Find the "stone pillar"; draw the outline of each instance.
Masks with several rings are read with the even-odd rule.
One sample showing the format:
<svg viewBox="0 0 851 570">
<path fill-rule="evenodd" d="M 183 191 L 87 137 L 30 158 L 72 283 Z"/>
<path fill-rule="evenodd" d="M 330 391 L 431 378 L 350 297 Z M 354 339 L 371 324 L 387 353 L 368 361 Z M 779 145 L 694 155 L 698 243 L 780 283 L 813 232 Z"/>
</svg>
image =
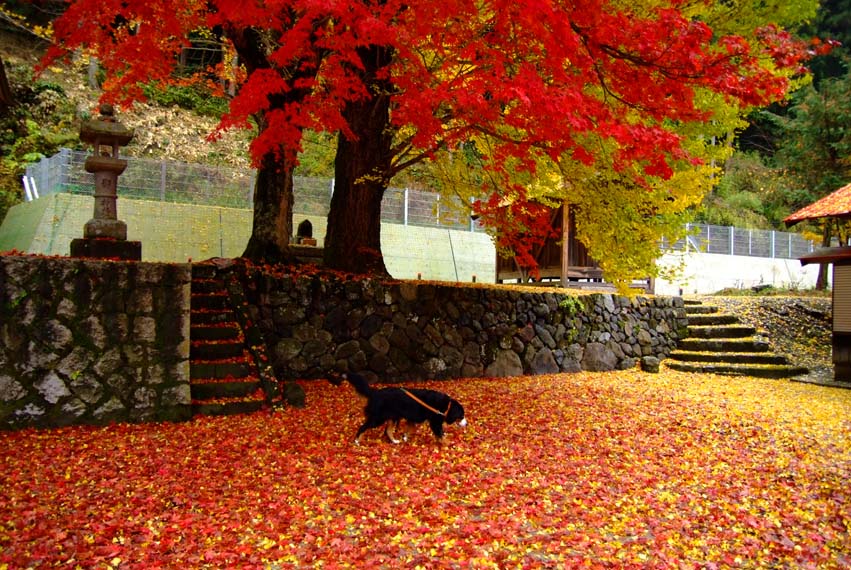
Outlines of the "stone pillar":
<svg viewBox="0 0 851 570">
<path fill-rule="evenodd" d="M 80 140 L 93 145 L 93 154 L 86 159 L 85 166 L 86 171 L 95 174 L 94 215 L 84 226 L 84 237 L 71 240 L 71 257 L 103 258 L 129 260 L 141 260 L 141 243 L 136 241 L 127 241 L 127 225 L 117 217 L 117 178 L 126 169 L 127 161 L 119 158 L 118 153 L 119 147 L 127 145 L 133 137 L 134 133 L 115 120 L 113 106 L 104 104 L 100 108 L 100 118 L 82 123 L 80 134 Z"/>
</svg>

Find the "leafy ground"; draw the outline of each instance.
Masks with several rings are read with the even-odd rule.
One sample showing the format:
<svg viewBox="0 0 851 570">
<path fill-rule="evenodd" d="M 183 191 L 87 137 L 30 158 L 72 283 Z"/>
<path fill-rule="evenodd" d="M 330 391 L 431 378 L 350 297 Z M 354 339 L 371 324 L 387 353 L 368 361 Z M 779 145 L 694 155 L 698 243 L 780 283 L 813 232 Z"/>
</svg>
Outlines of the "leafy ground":
<svg viewBox="0 0 851 570">
<path fill-rule="evenodd" d="M 465 404 L 470 426 L 448 428 L 450 445 L 438 450 L 424 426 L 404 445 L 385 444 L 377 430 L 366 435 L 358 448 L 351 441 L 360 419 L 360 403 L 351 388 L 322 382 L 305 383 L 309 407 L 239 417 L 198 419 L 184 424 L 124 425 L 0 433 L 0 568 L 569 568 L 573 567 L 660 568 L 846 568 L 851 566 L 851 391 L 783 381 L 691 375 L 666 370 L 656 376 L 636 371 L 457 381 L 430 384 L 452 393 Z"/>
</svg>

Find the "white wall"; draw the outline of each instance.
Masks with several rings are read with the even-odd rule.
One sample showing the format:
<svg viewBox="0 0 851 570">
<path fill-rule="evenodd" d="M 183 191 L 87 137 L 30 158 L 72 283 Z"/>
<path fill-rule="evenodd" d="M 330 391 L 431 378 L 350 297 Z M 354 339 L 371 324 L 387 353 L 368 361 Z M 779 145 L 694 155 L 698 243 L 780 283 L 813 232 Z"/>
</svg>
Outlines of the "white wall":
<svg viewBox="0 0 851 570">
<path fill-rule="evenodd" d="M 381 241 L 385 264 L 390 274 L 396 279 L 417 279 L 418 275 L 423 279 L 456 282 L 469 282 L 494 283 L 496 278 L 495 268 L 496 252 L 491 238 L 483 232 L 471 232 L 419 226 L 381 223 Z"/>
<path fill-rule="evenodd" d="M 672 269 L 679 268 L 676 276 L 671 278 L 656 278 L 655 293 L 661 295 L 698 294 L 710 294 L 726 288 L 744 289 L 759 285 L 770 285 L 780 288 L 810 289 L 814 287 L 818 275 L 819 265 L 802 266 L 798 259 L 778 259 L 689 252 L 690 253 L 668 253 L 656 262 L 660 268 Z"/>
<path fill-rule="evenodd" d="M 185 262 L 187 258 L 204 259 L 214 256 L 235 256 L 242 252 L 251 228 L 250 210 L 201 206 L 190 206 L 119 198 L 119 217 L 128 222 L 128 238 L 143 241 L 142 253 L 145 261 L 170 261 Z M 455 281 L 472 281 L 474 274 L 479 283 L 495 282 L 495 247 L 486 233 L 382 223 L 382 248 L 388 270 L 395 278 Z M 668 253 L 659 260 L 660 266 L 671 268 L 683 263 L 683 269 L 676 278 L 656 278 L 655 293 L 662 295 L 697 294 L 713 293 L 725 288 L 749 288 L 763 283 L 778 287 L 806 289 L 814 287 L 818 273 L 818 265 L 802 267 L 798 259 L 779 259 L 690 252 Z M 48 255 L 68 255 L 70 239 L 81 236 L 84 223 L 92 214 L 92 197 L 67 194 L 52 194 L 34 201 L 13 206 L 0 227 L 0 251 L 11 249 Z M 314 232 L 321 245 L 325 230 L 325 217 L 311 216 Z M 304 216 L 294 214 L 294 224 L 298 224 Z"/>
</svg>

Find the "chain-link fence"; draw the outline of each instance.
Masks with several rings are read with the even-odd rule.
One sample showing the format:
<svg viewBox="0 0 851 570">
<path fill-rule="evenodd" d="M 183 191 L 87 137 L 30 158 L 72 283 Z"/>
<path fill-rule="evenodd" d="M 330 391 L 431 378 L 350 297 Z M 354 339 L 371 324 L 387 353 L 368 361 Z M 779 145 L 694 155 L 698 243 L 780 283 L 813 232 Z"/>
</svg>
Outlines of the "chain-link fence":
<svg viewBox="0 0 851 570">
<path fill-rule="evenodd" d="M 155 201 L 248 209 L 253 208 L 254 170 L 223 167 L 214 167 L 175 161 L 129 158 L 127 168 L 118 179 L 118 193 L 120 197 Z M 481 228 L 470 220 L 470 207 L 463 207 L 459 201 L 450 201 L 438 194 L 421 190 L 390 188 L 385 193 L 382 204 L 382 221 L 411 225 L 475 231 Z M 55 193 L 66 193 L 92 195 L 94 190 L 94 175 L 85 171 L 84 164 L 89 152 L 62 149 L 59 153 L 27 168 L 25 184 L 28 188 L 34 188 L 39 196 Z M 327 216 L 335 182 L 330 178 L 294 177 L 294 213 L 309 216 Z"/>
<path fill-rule="evenodd" d="M 687 228 L 688 232 L 686 239 L 680 240 L 667 248 L 676 251 L 695 251 L 706 253 L 788 259 L 796 259 L 814 250 L 813 242 L 804 238 L 799 234 L 769 230 L 743 229 L 733 227 L 699 224 L 689 224 Z"/>
<path fill-rule="evenodd" d="M 125 171 L 118 179 L 118 193 L 123 197 L 155 201 L 246 209 L 253 208 L 254 170 L 207 166 L 174 161 L 131 158 Z M 765 230 L 752 230 L 723 226 L 692 224 L 688 226 L 688 237 L 673 244 L 661 243 L 662 249 L 760 257 L 794 259 L 814 250 L 814 244 L 798 234 Z M 474 231 L 481 230 L 478 223 L 471 221 L 469 207 L 435 193 L 418 190 L 391 188 L 385 193 L 382 204 L 382 221 L 398 224 Z M 94 187 L 94 176 L 83 169 L 88 152 L 64 149 L 57 154 L 27 168 L 25 181 L 27 186 L 41 195 L 59 192 L 92 195 Z M 298 177 L 294 180 L 294 214 L 326 217 L 334 187 L 334 179 Z"/>
</svg>

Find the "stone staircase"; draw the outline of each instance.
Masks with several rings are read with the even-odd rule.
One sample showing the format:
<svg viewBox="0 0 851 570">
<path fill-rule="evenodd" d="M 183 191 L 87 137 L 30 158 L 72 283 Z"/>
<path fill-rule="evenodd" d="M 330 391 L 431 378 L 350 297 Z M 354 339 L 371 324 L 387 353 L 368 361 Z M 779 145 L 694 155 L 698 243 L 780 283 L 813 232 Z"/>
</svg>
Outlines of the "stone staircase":
<svg viewBox="0 0 851 570">
<path fill-rule="evenodd" d="M 711 373 L 725 375 L 742 375 L 769 378 L 788 378 L 808 373 L 807 368 L 790 364 L 787 357 L 773 353 L 768 339 L 753 327 L 741 324 L 735 315 L 720 312 L 718 308 L 687 300 L 685 308 L 689 321 L 689 336 L 678 343 L 678 348 L 670 354 L 666 364 L 671 369 L 689 372 Z"/>
<path fill-rule="evenodd" d="M 251 352 L 238 316 L 233 309 L 225 281 L 217 276 L 216 266 L 208 264 L 193 264 L 192 269 L 190 332 L 190 385 L 193 415 L 225 415 L 254 412 L 272 402 L 264 389 L 257 363 Z"/>
</svg>

